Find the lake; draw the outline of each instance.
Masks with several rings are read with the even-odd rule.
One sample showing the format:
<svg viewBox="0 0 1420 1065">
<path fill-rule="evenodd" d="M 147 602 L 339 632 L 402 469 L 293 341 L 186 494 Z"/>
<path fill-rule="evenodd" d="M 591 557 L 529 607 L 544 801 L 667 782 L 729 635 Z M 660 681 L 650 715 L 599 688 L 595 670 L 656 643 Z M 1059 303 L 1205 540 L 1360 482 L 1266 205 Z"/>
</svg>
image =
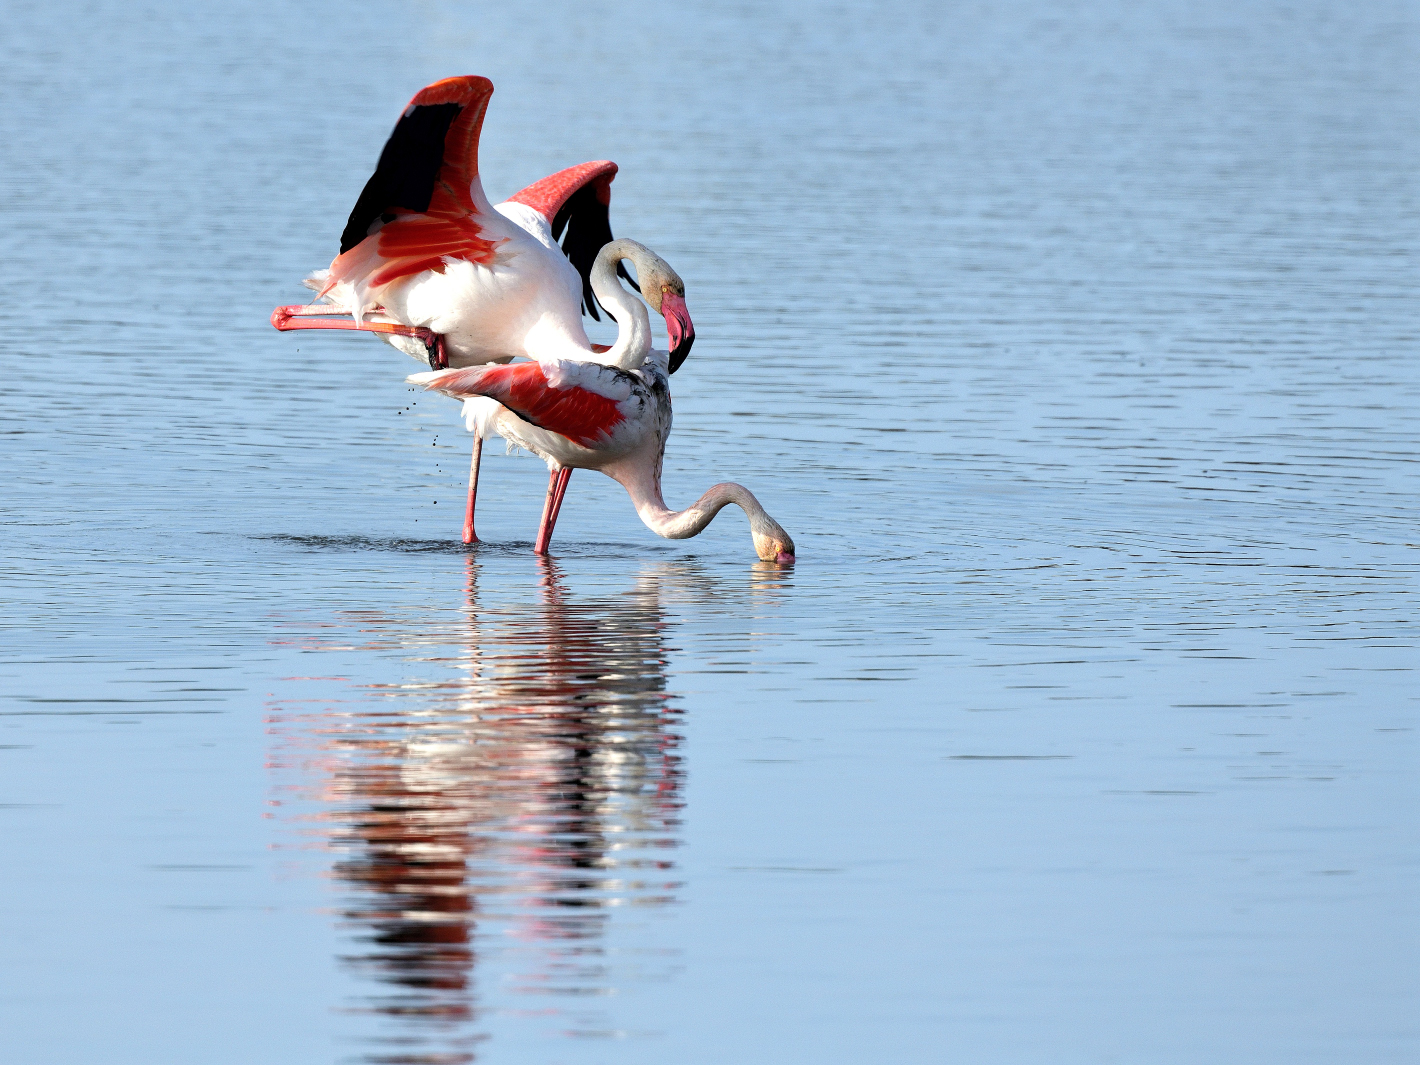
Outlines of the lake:
<svg viewBox="0 0 1420 1065">
<path fill-rule="evenodd" d="M 1420 450 L 1416 248 L 1420 230 L 1420 9 L 1413 3 L 611 5 L 158 3 L 57 2 L 6 11 L 0 207 L 6 230 L 0 510 L 0 820 L 8 855 L 0 882 L 0 1026 L 16 1063 L 939 1063 L 1398 1063 L 1416 1060 Z M 758 563 L 736 509 L 691 541 L 658 540 L 608 478 L 574 475 L 548 559 L 531 554 L 546 478 L 539 460 L 485 448 L 476 546 L 458 543 L 469 442 L 455 402 L 405 385 L 417 365 L 368 336 L 274 332 L 267 317 L 323 265 L 401 107 L 426 82 L 468 72 L 493 79 L 480 168 L 493 201 L 574 162 L 616 159 L 612 230 L 656 249 L 683 275 L 699 341 L 678 375 L 664 486 L 675 507 L 722 479 L 745 482 L 798 542 L 797 566 Z"/>
</svg>

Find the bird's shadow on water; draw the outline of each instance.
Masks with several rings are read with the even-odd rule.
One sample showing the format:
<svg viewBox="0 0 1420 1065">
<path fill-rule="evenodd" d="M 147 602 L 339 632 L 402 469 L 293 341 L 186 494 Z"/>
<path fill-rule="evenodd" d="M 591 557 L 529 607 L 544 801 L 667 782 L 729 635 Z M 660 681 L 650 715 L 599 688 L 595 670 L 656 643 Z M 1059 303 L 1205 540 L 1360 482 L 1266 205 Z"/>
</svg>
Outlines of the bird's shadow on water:
<svg viewBox="0 0 1420 1065">
<path fill-rule="evenodd" d="M 466 544 L 456 540 L 394 537 L 371 537 L 357 534 L 332 535 L 271 534 L 251 537 L 255 539 L 276 542 L 312 551 L 366 551 L 420 554 L 435 554 L 493 556 L 520 556 L 532 553 L 533 541 L 482 541 Z M 622 542 L 569 542 L 554 546 L 552 554 L 567 557 L 594 558 L 624 558 L 631 554 L 641 558 L 650 553 L 669 553 L 675 549 L 664 545 Z"/>
</svg>

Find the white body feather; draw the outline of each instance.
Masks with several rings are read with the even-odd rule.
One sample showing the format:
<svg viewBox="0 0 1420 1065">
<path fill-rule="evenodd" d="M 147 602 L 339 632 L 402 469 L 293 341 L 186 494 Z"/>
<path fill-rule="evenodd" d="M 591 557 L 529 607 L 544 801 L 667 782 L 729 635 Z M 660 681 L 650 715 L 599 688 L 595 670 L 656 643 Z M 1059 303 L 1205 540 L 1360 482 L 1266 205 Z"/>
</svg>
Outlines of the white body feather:
<svg viewBox="0 0 1420 1065">
<path fill-rule="evenodd" d="M 507 362 L 519 356 L 535 359 L 577 358 L 599 362 L 581 323 L 582 278 L 552 238 L 546 218 L 522 203 L 504 202 L 480 217 L 480 229 L 487 239 L 499 241 L 492 264 L 485 265 L 462 260 L 447 260 L 442 272 L 427 270 L 389 285 L 383 295 L 383 314 L 403 324 L 427 329 L 443 336 L 450 368 Z M 379 333 L 389 344 L 422 362 L 427 358 L 427 347 L 417 338 Z M 342 281 L 327 294 L 326 300 L 338 308 L 353 309 L 357 296 L 353 285 Z M 329 271 L 314 273 L 306 284 L 319 289 Z"/>
</svg>

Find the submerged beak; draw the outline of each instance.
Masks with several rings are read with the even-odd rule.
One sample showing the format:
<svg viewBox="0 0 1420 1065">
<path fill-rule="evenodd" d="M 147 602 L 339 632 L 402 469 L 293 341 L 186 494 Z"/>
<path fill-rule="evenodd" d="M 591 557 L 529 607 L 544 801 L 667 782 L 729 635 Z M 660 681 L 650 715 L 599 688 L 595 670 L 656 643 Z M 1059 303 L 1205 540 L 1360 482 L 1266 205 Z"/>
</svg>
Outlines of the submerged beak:
<svg viewBox="0 0 1420 1065">
<path fill-rule="evenodd" d="M 670 345 L 669 358 L 669 371 L 674 374 L 688 355 L 695 338 L 694 326 L 689 314 L 683 297 L 667 291 L 662 294 L 661 312 L 666 320 L 668 340 Z"/>
</svg>

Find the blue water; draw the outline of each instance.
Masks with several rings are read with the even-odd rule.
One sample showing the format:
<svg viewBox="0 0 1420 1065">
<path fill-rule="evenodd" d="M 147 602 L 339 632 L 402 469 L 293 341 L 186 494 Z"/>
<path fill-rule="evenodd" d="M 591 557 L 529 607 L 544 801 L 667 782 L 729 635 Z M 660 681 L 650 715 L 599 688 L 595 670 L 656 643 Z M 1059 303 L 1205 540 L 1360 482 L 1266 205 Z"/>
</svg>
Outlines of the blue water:
<svg viewBox="0 0 1420 1065">
<path fill-rule="evenodd" d="M 4 606 L 0 664 L 0 1023 L 7 1062 L 40 1063 L 987 1063 L 1401 1063 L 1417 1058 L 1416 765 L 1420 370 L 1416 362 L 1420 13 L 1415 4 L 540 5 L 534 10 L 429 2 L 350 5 L 52 3 L 6 10 L 0 168 Z M 576 161 L 616 159 L 612 228 L 662 253 L 686 279 L 699 341 L 679 375 L 665 482 L 673 506 L 728 478 L 748 484 L 800 547 L 792 570 L 757 563 L 738 511 L 689 542 L 658 541 L 607 478 L 575 474 L 548 562 L 530 554 L 545 482 L 541 463 L 486 448 L 476 549 L 457 544 L 468 442 L 455 403 L 404 386 L 413 364 L 369 337 L 275 333 L 266 318 L 325 262 L 400 106 L 424 83 L 458 72 L 494 80 L 481 169 L 494 200 Z"/>
</svg>

